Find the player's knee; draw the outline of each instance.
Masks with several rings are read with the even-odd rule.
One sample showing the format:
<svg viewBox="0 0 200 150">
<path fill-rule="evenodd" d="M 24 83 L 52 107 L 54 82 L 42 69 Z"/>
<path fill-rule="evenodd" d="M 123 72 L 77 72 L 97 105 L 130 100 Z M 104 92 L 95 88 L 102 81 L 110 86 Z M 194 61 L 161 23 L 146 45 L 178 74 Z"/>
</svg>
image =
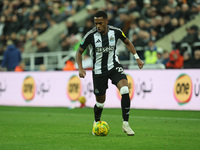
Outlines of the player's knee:
<svg viewBox="0 0 200 150">
<path fill-rule="evenodd" d="M 120 93 L 121 95 L 126 94 L 130 93 L 129 92 L 128 86 L 123 86 L 122 88 L 121 86 Z"/>
<path fill-rule="evenodd" d="M 96 106 L 100 108 L 103 108 L 105 103 L 102 103 L 96 102 Z"/>
</svg>

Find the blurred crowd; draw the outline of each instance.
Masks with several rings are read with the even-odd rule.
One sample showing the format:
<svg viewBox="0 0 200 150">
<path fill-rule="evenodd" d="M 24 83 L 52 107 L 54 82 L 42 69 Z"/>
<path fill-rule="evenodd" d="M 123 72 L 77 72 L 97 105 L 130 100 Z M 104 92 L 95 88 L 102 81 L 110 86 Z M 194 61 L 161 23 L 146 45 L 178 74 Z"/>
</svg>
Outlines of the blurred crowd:
<svg viewBox="0 0 200 150">
<path fill-rule="evenodd" d="M 36 47 L 36 52 L 48 52 L 49 50 L 47 43 L 45 41 L 39 42 L 37 39 L 38 36 L 50 28 L 59 23 L 65 20 L 79 11 L 83 9 L 88 5 L 93 3 L 95 0 L 1 0 L 0 3 L 0 56 L 2 56 L 8 47 L 8 41 L 12 41 L 13 45 L 22 53 L 24 52 L 24 47 L 26 42 L 31 41 L 32 45 Z M 43 63 L 41 57 L 35 61 L 37 65 Z M 15 68 L 6 68 L 9 70 L 13 70 Z M 5 65 L 1 67 L 6 67 Z"/>
<path fill-rule="evenodd" d="M 172 42 L 172 48 L 170 52 L 162 48 L 156 46 L 155 42 L 171 32 L 195 18 L 195 16 L 200 14 L 200 0 L 105 0 L 106 5 L 102 9 L 107 12 L 109 20 L 109 24 L 122 29 L 123 31 L 135 46 L 140 58 L 144 60 L 146 64 L 151 64 L 162 63 L 168 68 L 200 68 L 200 53 L 199 55 L 200 47 L 197 43 L 200 42 L 200 30 L 198 26 L 193 25 L 187 29 L 187 35 L 180 42 Z M 36 52 L 49 52 L 49 47 L 45 41 L 40 42 L 36 38 L 51 27 L 60 22 L 65 21 L 66 29 L 60 36 L 60 44 L 62 51 L 66 51 L 77 50 L 83 35 L 93 28 L 93 15 L 98 9 L 91 5 L 97 1 L 93 0 L 4 0 L 0 2 L 0 55 L 3 55 L 8 47 L 8 41 L 12 41 L 16 48 L 22 53 L 24 52 L 24 45 L 27 41 L 31 41 L 32 45 L 37 48 Z M 88 17 L 85 22 L 85 26 L 81 26 L 72 20 L 68 18 L 83 9 L 86 9 L 88 13 Z M 120 60 L 130 60 L 130 53 L 123 44 L 119 40 L 117 48 Z M 37 66 L 43 64 L 43 58 L 38 58 L 35 62 Z M 88 50 L 85 54 L 85 58 L 88 59 L 89 53 Z M 72 65 L 76 66 L 73 61 Z M 63 69 L 68 67 L 65 66 Z"/>
<path fill-rule="evenodd" d="M 31 40 L 36 39 L 38 35 L 43 33 L 49 28 L 60 22 L 66 20 L 70 16 L 74 14 L 85 7 L 86 5 L 90 4 L 90 0 L 77 0 L 73 1 L 67 0 L 4 0 L 0 2 L 0 38 L 1 42 L 0 45 L 1 51 L 5 49 L 6 43 L 9 39 L 13 40 L 16 46 L 23 52 L 24 48 L 24 42 Z"/>
<path fill-rule="evenodd" d="M 177 42 L 173 38 L 170 46 L 172 51 L 168 51 L 160 47 L 155 44 L 158 40 L 190 21 L 194 19 L 196 15 L 200 15 L 200 1 L 198 0 L 137 0 L 127 0 L 126 3 L 120 3 L 120 1 L 107 1 L 105 10 L 109 15 L 109 24 L 113 25 L 122 29 L 135 46 L 140 58 L 144 60 L 146 64 L 153 64 L 162 63 L 165 67 L 170 69 L 187 68 L 200 68 L 200 60 L 199 56 L 200 44 L 196 44 L 200 41 L 200 31 L 198 26 L 193 25 L 187 29 L 187 35 Z M 119 56 L 121 60 L 130 60 L 130 54 L 124 46 L 119 41 Z M 187 61 L 186 58 L 186 54 L 187 56 Z"/>
</svg>

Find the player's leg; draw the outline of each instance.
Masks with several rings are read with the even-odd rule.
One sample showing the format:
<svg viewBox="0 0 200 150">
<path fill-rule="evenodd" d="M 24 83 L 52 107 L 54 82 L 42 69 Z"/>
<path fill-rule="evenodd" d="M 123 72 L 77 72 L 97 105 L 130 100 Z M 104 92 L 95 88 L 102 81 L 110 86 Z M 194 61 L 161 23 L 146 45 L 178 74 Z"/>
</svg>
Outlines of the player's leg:
<svg viewBox="0 0 200 150">
<path fill-rule="evenodd" d="M 98 121 L 100 121 L 101 115 L 103 110 L 105 99 L 105 94 L 108 87 L 108 80 L 107 76 L 97 75 L 93 74 L 93 79 L 94 93 L 96 97 L 96 103 L 94 107 L 94 115 L 96 123 Z"/>
<path fill-rule="evenodd" d="M 94 93 L 96 97 L 96 104 L 94 106 L 94 120 L 95 118 L 93 125 L 98 121 L 100 121 L 104 105 L 105 101 L 105 96 L 106 90 L 108 87 L 108 78 L 106 76 L 102 76 L 96 75 L 93 74 L 93 79 Z M 92 129 L 92 133 L 94 136 L 94 134 Z"/>
<path fill-rule="evenodd" d="M 102 113 L 104 105 L 105 99 L 105 94 L 100 96 L 95 95 L 96 97 L 96 104 L 94 106 L 94 116 L 95 120 L 94 121 L 93 126 L 94 128 L 94 124 L 99 121 L 100 121 L 100 120 Z M 95 135 L 93 131 L 92 129 L 92 134 Z"/>
<path fill-rule="evenodd" d="M 104 95 L 98 96 L 96 94 L 96 103 L 94 107 L 94 112 L 95 122 L 100 121 L 100 120 L 102 113 L 104 105 L 105 99 L 105 93 Z"/>
<path fill-rule="evenodd" d="M 123 121 L 127 121 L 128 123 L 129 119 L 130 103 L 129 91 L 128 86 L 128 81 L 125 79 L 123 79 L 119 81 L 117 85 L 118 88 L 120 92 L 122 98 L 121 99 L 121 105 L 122 111 Z"/>
<path fill-rule="evenodd" d="M 122 97 L 121 101 L 121 105 L 122 111 L 123 120 L 128 122 L 129 117 L 130 103 L 129 91 L 128 87 L 128 83 L 127 78 L 124 72 L 123 68 L 119 63 L 116 68 L 112 70 L 112 72 L 109 77 L 112 81 L 112 83 L 116 85 L 119 90 Z"/>
<path fill-rule="evenodd" d="M 128 87 L 128 83 L 127 78 L 124 72 L 123 68 L 119 63 L 118 66 L 114 69 L 109 77 L 112 81 L 112 83 L 116 85 L 120 92 L 122 98 L 121 99 L 121 105 L 123 121 L 123 125 L 122 127 L 123 131 L 127 133 L 127 135 L 134 135 L 134 133 L 132 129 L 130 127 L 128 122 L 129 120 L 130 103 L 129 91 Z"/>
<path fill-rule="evenodd" d="M 123 79 L 119 81 L 117 85 L 118 88 L 122 97 L 121 102 L 121 106 L 123 119 L 123 123 L 122 128 L 125 133 L 127 133 L 128 136 L 131 136 L 135 134 L 133 130 L 130 128 L 129 124 L 128 120 L 129 122 L 129 118 L 130 104 L 130 99 L 129 94 L 128 83 L 127 79 Z"/>
</svg>

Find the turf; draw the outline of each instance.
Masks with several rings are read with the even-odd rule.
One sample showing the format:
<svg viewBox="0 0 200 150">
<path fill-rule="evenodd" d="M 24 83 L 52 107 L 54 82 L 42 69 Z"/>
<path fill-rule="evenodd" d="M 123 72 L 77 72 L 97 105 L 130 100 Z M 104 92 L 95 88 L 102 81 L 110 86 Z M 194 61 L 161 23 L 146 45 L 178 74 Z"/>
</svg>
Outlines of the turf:
<svg viewBox="0 0 200 150">
<path fill-rule="evenodd" d="M 16 107 L 0 106 L 0 150 L 76 150 L 91 150 L 95 149 L 116 150 L 120 149 L 123 150 L 129 149 L 138 150 L 147 150 L 145 149 L 153 150 L 157 149 L 162 150 L 162 149 L 177 150 L 189 150 L 187 149 L 195 150 L 200 149 L 200 111 L 180 111 L 158 110 L 131 110 L 130 123 L 136 134 L 135 136 L 128 136 L 122 132 L 121 125 L 122 125 L 121 110 L 119 109 L 104 109 L 102 119 L 106 121 L 110 126 L 110 133 L 105 137 L 99 137 L 91 135 L 93 119 L 93 109 L 89 108 L 76 109 L 60 108 L 27 107 Z"/>
</svg>

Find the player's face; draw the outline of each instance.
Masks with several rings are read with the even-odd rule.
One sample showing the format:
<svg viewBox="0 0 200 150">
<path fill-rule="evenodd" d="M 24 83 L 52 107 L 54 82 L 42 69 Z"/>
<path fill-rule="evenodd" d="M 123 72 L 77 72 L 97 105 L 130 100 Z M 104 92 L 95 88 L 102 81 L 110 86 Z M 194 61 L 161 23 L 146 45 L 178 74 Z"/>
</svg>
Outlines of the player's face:
<svg viewBox="0 0 200 150">
<path fill-rule="evenodd" d="M 108 20 L 103 18 L 104 17 L 94 17 L 94 22 L 97 29 L 99 33 L 106 34 L 107 32 L 107 28 Z"/>
</svg>

